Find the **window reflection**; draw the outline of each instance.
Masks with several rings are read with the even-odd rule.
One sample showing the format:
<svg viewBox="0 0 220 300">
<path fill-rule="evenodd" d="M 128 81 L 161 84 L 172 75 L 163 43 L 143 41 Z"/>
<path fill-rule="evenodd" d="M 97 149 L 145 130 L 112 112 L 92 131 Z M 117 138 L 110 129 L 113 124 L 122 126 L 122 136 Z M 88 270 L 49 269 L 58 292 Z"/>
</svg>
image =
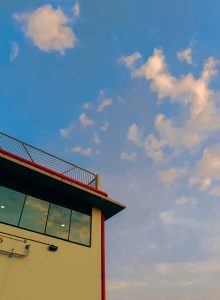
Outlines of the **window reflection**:
<svg viewBox="0 0 220 300">
<path fill-rule="evenodd" d="M 25 198 L 25 194 L 16 191 L 2 186 L 0 188 L 0 221 L 6 223 L 13 225 L 18 225 L 18 224 L 22 209 Z"/>
<path fill-rule="evenodd" d="M 23 211 L 19 226 L 28 229 L 39 232 L 44 233 L 48 211 L 49 205 L 49 203 L 40 199 L 28 195 L 26 199 L 25 205 Z"/>
<path fill-rule="evenodd" d="M 51 204 L 50 207 L 47 224 L 46 233 L 47 234 L 61 238 L 66 239 L 68 239 L 69 231 L 70 220 L 70 216 L 71 210 L 60 206 L 55 204 Z"/>
<path fill-rule="evenodd" d="M 70 235 L 69 240 L 75 242 L 86 245 L 90 246 L 90 230 L 91 216 L 75 211 L 72 211 L 71 224 L 70 231 Z"/>
<path fill-rule="evenodd" d="M 91 234 L 90 230 L 91 228 L 91 209 L 83 207 L 73 206 L 77 210 L 72 210 L 56 204 L 45 201 L 47 199 L 47 195 L 45 196 L 45 200 L 43 200 L 33 196 L 22 193 L 10 188 L 0 185 L 0 222 L 6 223 L 37 232 L 60 238 L 83 245 L 90 246 Z M 36 196 L 40 195 L 35 192 Z M 42 195 L 43 199 L 45 194 Z"/>
</svg>

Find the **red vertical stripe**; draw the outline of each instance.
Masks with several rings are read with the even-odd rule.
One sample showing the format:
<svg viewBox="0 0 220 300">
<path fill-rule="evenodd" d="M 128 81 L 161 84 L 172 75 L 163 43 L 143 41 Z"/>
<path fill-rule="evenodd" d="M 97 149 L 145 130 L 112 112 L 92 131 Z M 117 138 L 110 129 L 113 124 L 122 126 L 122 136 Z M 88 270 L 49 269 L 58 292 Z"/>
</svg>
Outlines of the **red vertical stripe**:
<svg viewBox="0 0 220 300">
<path fill-rule="evenodd" d="M 106 278 L 105 261 L 105 220 L 104 213 L 102 213 L 101 218 L 101 267 L 102 285 L 102 300 L 106 300 Z"/>
</svg>

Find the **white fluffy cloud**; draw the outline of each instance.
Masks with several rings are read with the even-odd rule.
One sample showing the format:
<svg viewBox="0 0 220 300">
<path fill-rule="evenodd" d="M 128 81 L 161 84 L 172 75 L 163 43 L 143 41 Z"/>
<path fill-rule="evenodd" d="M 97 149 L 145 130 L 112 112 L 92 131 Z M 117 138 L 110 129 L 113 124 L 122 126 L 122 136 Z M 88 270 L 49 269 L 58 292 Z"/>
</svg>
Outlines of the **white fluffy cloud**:
<svg viewBox="0 0 220 300">
<path fill-rule="evenodd" d="M 107 98 L 103 99 L 97 108 L 98 113 L 99 112 L 102 112 L 109 106 L 113 104 L 113 102 L 111 98 Z"/>
<path fill-rule="evenodd" d="M 63 10 L 59 6 L 56 10 L 50 5 L 44 5 L 31 12 L 27 13 L 17 14 L 19 13 L 14 14 L 14 18 L 18 21 L 22 23 L 24 32 L 27 37 L 32 40 L 35 45 L 41 50 L 45 52 L 57 51 L 61 54 L 64 54 L 66 49 L 75 48 L 77 40 L 75 35 L 70 25 L 70 19 L 64 14 Z"/>
<path fill-rule="evenodd" d="M 71 149 L 72 152 L 78 153 L 84 156 L 91 156 L 93 152 L 91 147 L 85 148 L 80 147 L 82 146 L 77 146 Z"/>
<path fill-rule="evenodd" d="M 177 56 L 180 61 L 184 61 L 188 64 L 193 64 L 192 57 L 192 50 L 191 48 L 187 48 L 187 49 L 180 51 L 177 53 Z"/>
<path fill-rule="evenodd" d="M 20 49 L 18 43 L 14 42 L 13 41 L 11 48 L 10 58 L 9 58 L 11 62 L 13 61 L 18 57 Z"/>
<path fill-rule="evenodd" d="M 217 61 L 211 57 L 205 62 L 201 75 L 199 79 L 195 79 L 191 73 L 183 76 L 179 79 L 171 75 L 168 70 L 165 60 L 165 57 L 162 50 L 155 48 L 153 56 L 149 57 L 146 63 L 145 63 L 133 72 L 133 76 L 138 77 L 143 77 L 148 80 L 152 81 L 151 85 L 151 89 L 157 93 L 160 100 L 161 100 L 169 96 L 173 101 L 177 101 L 186 104 L 191 103 L 191 113 L 193 117 L 199 114 L 204 110 L 212 95 L 211 91 L 208 87 L 211 78 L 217 74 L 216 68 Z"/>
<path fill-rule="evenodd" d="M 85 113 L 82 113 L 79 117 L 79 119 L 81 123 L 84 127 L 92 127 L 95 123 L 96 122 L 92 119 L 91 119 L 88 117 L 87 116 Z"/>
<path fill-rule="evenodd" d="M 127 153 L 129 152 L 122 152 L 120 155 L 120 159 L 124 161 L 132 161 L 136 160 L 137 156 L 137 153 L 135 152 Z"/>
<path fill-rule="evenodd" d="M 165 61 L 165 57 L 163 51 L 159 49 L 155 49 L 153 55 L 147 59 L 145 63 L 136 68 L 126 63 L 126 56 L 122 61 L 127 67 L 131 69 L 131 73 L 133 77 L 142 77 L 151 82 L 151 89 L 157 93 L 159 100 L 169 98 L 173 101 L 177 102 L 188 109 L 187 113 L 184 112 L 184 120 L 179 124 L 171 119 L 162 114 L 158 114 L 155 119 L 155 127 L 157 134 L 151 134 L 146 137 L 137 138 L 137 134 L 141 131 L 136 124 L 132 126 L 133 132 L 131 139 L 131 133 L 128 138 L 135 144 L 139 146 L 143 145 L 146 155 L 158 162 L 165 160 L 164 149 L 168 148 L 172 149 L 175 155 L 181 154 L 183 150 L 191 150 L 196 149 L 208 138 L 216 131 L 220 129 L 220 110 L 215 106 L 214 92 L 208 87 L 211 80 L 217 73 L 216 66 L 218 62 L 213 57 L 208 58 L 204 64 L 200 77 L 196 78 L 190 73 L 183 75 L 179 78 L 175 77 L 169 72 Z M 128 61 L 133 56 L 128 56 Z M 135 55 L 137 60 L 140 56 Z"/>
</svg>

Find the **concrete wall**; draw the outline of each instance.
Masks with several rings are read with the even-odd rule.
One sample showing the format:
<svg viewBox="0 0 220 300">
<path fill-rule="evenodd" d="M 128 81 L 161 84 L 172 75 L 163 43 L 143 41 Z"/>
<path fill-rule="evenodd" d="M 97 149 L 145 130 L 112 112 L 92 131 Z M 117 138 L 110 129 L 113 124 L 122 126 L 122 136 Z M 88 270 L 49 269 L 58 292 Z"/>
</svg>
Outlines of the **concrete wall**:
<svg viewBox="0 0 220 300">
<path fill-rule="evenodd" d="M 3 241 L 0 245 L 0 250 L 10 251 L 13 247 L 15 252 L 21 253 L 25 253 L 25 245 L 30 244 L 29 254 L 25 257 L 21 258 L 5 255 L 0 253 L 0 300 L 95 300 L 101 300 L 101 212 L 96 209 L 92 209 L 92 243 L 91 248 L 64 241 L 10 226 L 6 225 L 0 223 L 0 238 L 2 237 Z M 47 250 L 48 246 L 40 243 L 28 240 L 32 239 L 45 243 L 57 245 L 59 248 L 57 252 L 51 252 Z M 22 239 L 15 240 L 8 238 L 12 236 L 8 236 L 2 232 L 19 236 L 28 239 L 26 244 Z"/>
</svg>

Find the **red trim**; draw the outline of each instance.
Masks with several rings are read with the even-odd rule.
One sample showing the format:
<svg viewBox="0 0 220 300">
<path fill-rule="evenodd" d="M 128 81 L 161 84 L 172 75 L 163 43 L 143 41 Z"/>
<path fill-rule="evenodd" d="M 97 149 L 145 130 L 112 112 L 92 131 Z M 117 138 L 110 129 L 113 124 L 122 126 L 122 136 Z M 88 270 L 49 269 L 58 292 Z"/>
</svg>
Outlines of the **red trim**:
<svg viewBox="0 0 220 300">
<path fill-rule="evenodd" d="M 0 153 L 4 154 L 20 161 L 35 167 L 37 167 L 37 168 L 50 173 L 54 175 L 58 176 L 63 179 L 65 179 L 78 185 L 95 192 L 102 195 L 106 197 L 108 197 L 108 194 L 104 192 L 93 187 L 87 185 L 77 180 L 76 180 L 64 175 L 52 170 L 40 165 L 33 162 L 27 160 L 23 158 L 6 151 L 2 149 L 0 149 Z"/>
<path fill-rule="evenodd" d="M 102 213 L 101 216 L 101 275 L 102 293 L 102 300 L 106 300 L 106 278 L 105 261 L 105 220 L 104 213 Z"/>
</svg>

